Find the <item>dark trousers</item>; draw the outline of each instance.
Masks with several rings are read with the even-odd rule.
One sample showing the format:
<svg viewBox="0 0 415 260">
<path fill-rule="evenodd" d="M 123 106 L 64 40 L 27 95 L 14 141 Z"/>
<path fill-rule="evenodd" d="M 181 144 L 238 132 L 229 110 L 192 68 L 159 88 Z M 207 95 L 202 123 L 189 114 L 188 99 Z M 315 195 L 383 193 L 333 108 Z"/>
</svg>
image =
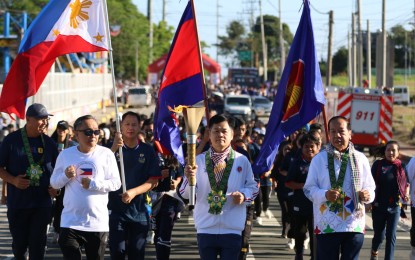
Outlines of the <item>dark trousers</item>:
<svg viewBox="0 0 415 260">
<path fill-rule="evenodd" d="M 172 230 L 177 219 L 177 215 L 180 202 L 176 199 L 170 196 L 166 195 L 162 197 L 162 204 L 159 212 L 156 217 L 156 224 L 155 237 L 156 257 L 157 260 L 167 260 L 170 258 Z"/>
<path fill-rule="evenodd" d="M 236 234 L 203 234 L 197 233 L 197 239 L 198 243 L 199 253 L 201 260 L 212 260 L 216 259 L 219 254 L 221 260 L 237 260 L 241 247 L 241 236 Z"/>
<path fill-rule="evenodd" d="M 372 240 L 372 251 L 378 251 L 386 235 L 385 252 L 385 260 L 390 260 L 394 259 L 394 252 L 396 241 L 396 237 L 397 225 L 399 221 L 401 210 L 399 206 L 397 207 L 388 209 L 384 208 L 374 207 L 372 211 L 373 226 L 374 232 L 374 236 Z"/>
<path fill-rule="evenodd" d="M 111 258 L 113 260 L 124 260 L 126 255 L 129 259 L 140 260 L 144 260 L 145 254 L 146 239 L 149 228 L 148 222 L 129 222 L 123 221 L 113 213 L 110 215 L 109 222 L 110 231 L 109 234 L 109 242 Z"/>
<path fill-rule="evenodd" d="M 304 242 L 306 238 L 306 234 L 308 230 L 309 233 L 310 243 L 311 256 L 311 259 L 313 259 L 314 251 L 313 247 L 314 243 L 313 238 L 313 213 L 311 213 L 307 215 L 302 215 L 294 213 L 293 218 L 294 216 L 295 222 L 295 249 L 296 255 L 303 255 L 304 247 Z"/>
<path fill-rule="evenodd" d="M 12 249 L 16 260 L 26 259 L 24 255 L 29 248 L 29 255 L 31 260 L 43 259 L 44 257 L 47 234 L 47 226 L 50 221 L 52 208 L 15 209 L 9 208 L 7 212 L 9 227 L 12 238 Z"/>
<path fill-rule="evenodd" d="M 250 205 L 246 207 L 246 218 L 245 227 L 242 233 L 242 245 L 241 249 L 238 260 L 245 260 L 249 251 L 249 242 L 251 235 L 253 223 L 254 211 L 254 205 Z"/>
<path fill-rule="evenodd" d="M 255 212 L 257 217 L 259 217 L 261 215 L 262 211 L 266 211 L 268 209 L 269 205 L 269 198 L 271 191 L 271 187 L 269 186 L 261 186 L 260 189 L 260 191 L 255 199 L 255 204 L 254 202 L 255 208 Z"/>
<path fill-rule="evenodd" d="M 55 232 L 59 233 L 60 232 L 60 228 L 61 216 L 64 206 L 63 205 L 63 201 L 64 193 L 65 189 L 63 188 L 62 187 L 60 195 L 55 198 L 55 200 L 53 208 L 53 225 Z"/>
<path fill-rule="evenodd" d="M 331 260 L 338 259 L 341 252 L 341 260 L 358 260 L 360 251 L 362 247 L 364 239 L 364 235 L 362 233 L 348 232 L 338 232 L 340 233 L 321 234 L 316 236 L 317 240 L 317 253 L 316 260 Z"/>
<path fill-rule="evenodd" d="M 281 215 L 282 227 L 283 227 L 282 231 L 282 235 L 286 235 L 287 229 L 287 227 L 290 222 L 289 218 L 288 209 L 287 200 L 285 196 L 281 196 L 277 194 L 278 201 L 280 205 L 281 211 Z"/>
<path fill-rule="evenodd" d="M 73 229 L 61 227 L 59 238 L 58 242 L 62 252 L 65 260 L 82 260 L 82 255 L 81 246 L 84 246 L 86 256 L 88 260 L 103 260 L 104 258 L 108 233 L 109 232 L 91 232 L 81 231 Z"/>
<path fill-rule="evenodd" d="M 411 246 L 414 247 L 415 247 L 415 217 L 412 217 L 412 220 L 410 232 L 410 238 Z M 415 216 L 415 207 L 411 207 L 411 216 Z"/>
</svg>

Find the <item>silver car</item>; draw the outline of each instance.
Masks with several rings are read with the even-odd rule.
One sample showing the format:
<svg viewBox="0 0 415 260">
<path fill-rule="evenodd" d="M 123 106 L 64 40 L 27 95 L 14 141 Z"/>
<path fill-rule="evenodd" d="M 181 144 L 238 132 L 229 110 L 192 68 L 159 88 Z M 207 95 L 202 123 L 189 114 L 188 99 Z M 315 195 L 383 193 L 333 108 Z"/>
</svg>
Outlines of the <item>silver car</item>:
<svg viewBox="0 0 415 260">
<path fill-rule="evenodd" d="M 252 110 L 254 115 L 260 117 L 269 117 L 272 109 L 273 104 L 268 98 L 261 96 L 253 96 L 252 99 Z"/>
</svg>

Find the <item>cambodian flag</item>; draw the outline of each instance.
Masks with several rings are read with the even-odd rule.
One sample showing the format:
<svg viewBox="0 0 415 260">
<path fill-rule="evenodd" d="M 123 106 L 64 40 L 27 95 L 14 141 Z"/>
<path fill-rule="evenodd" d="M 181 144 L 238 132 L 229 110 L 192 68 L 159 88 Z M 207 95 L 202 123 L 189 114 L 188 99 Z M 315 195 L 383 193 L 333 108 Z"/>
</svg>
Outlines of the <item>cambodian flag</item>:
<svg viewBox="0 0 415 260">
<path fill-rule="evenodd" d="M 92 168 L 80 168 L 80 176 L 91 176 L 93 175 Z"/>
<path fill-rule="evenodd" d="M 25 108 L 26 98 L 35 95 L 40 87 L 43 81 L 57 57 L 65 54 L 79 52 L 91 52 L 104 51 L 108 50 L 108 46 L 106 24 L 102 0 L 51 0 L 43 9 L 33 22 L 25 33 L 16 58 L 13 63 L 5 81 L 0 98 L 0 111 L 11 114 L 12 113 L 23 119 L 25 116 Z"/>
<path fill-rule="evenodd" d="M 174 154 L 181 164 L 184 164 L 184 159 L 181 138 L 177 120 L 174 114 L 169 108 L 173 108 L 181 105 L 186 106 L 192 106 L 199 102 L 204 100 L 204 87 L 199 45 L 195 21 L 195 16 L 192 9 L 192 2 L 189 1 L 180 21 L 169 52 L 164 70 L 162 75 L 155 116 L 155 127 L 154 132 L 156 141 L 161 145 L 160 149 L 165 153 Z"/>
<path fill-rule="evenodd" d="M 321 78 L 320 70 L 315 47 L 313 31 L 308 0 L 305 0 L 302 16 L 289 52 L 285 67 L 280 81 L 266 131 L 266 135 L 259 154 L 253 166 L 254 173 L 259 174 L 266 172 L 270 169 L 274 161 L 280 142 L 292 133 L 302 127 L 318 115 L 320 114 L 325 103 L 324 90 Z"/>
</svg>

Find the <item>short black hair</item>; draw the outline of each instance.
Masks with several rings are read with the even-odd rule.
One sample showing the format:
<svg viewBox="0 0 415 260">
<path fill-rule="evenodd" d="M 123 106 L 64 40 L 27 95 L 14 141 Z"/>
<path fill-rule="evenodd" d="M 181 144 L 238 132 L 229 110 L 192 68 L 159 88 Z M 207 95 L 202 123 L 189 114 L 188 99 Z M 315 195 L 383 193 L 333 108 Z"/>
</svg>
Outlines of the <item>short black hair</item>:
<svg viewBox="0 0 415 260">
<path fill-rule="evenodd" d="M 96 118 L 91 115 L 86 115 L 82 116 L 76 119 L 74 123 L 74 130 L 78 130 L 79 126 L 81 126 L 84 121 L 91 119 L 93 120 L 98 124 L 97 120 L 96 119 Z"/>
<path fill-rule="evenodd" d="M 243 125 L 247 125 L 246 124 L 245 120 L 239 117 L 235 117 L 235 129 L 238 128 Z"/>
<path fill-rule="evenodd" d="M 235 126 L 234 122 L 231 117 L 228 117 L 222 114 L 218 114 L 220 115 L 216 115 L 211 118 L 210 117 L 209 123 L 208 125 L 210 129 L 211 129 L 213 125 L 218 124 L 223 122 L 227 122 L 231 129 L 234 130 Z"/>
<path fill-rule="evenodd" d="M 303 135 L 299 141 L 299 142 L 301 146 L 302 147 L 303 147 L 305 143 L 309 143 L 310 142 L 315 144 L 318 145 L 320 144 L 320 141 L 314 136 L 310 134 L 307 134 Z"/>
<path fill-rule="evenodd" d="M 132 111 L 127 111 L 127 112 L 123 114 L 122 118 L 122 122 L 127 116 L 131 116 L 136 117 L 139 123 L 141 122 L 141 118 L 139 114 Z"/>
<path fill-rule="evenodd" d="M 153 119 L 149 118 L 145 120 L 144 119 L 143 126 L 151 125 L 155 124 L 154 123 Z"/>
<path fill-rule="evenodd" d="M 340 119 L 340 120 L 344 120 L 347 124 L 347 129 L 350 130 L 351 130 L 351 126 L 349 121 L 346 117 L 342 116 L 335 116 L 331 118 L 328 122 L 328 128 L 330 131 L 330 125 L 332 121 L 336 121 Z"/>
</svg>

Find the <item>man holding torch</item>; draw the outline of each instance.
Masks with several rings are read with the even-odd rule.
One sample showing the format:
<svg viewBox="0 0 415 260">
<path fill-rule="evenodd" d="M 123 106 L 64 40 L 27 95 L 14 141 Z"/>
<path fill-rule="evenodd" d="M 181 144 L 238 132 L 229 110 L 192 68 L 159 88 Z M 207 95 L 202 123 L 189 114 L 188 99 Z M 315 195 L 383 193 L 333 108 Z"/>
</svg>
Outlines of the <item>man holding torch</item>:
<svg viewBox="0 0 415 260">
<path fill-rule="evenodd" d="M 197 231 L 197 236 L 199 252 L 201 259 L 216 259 L 218 253 L 222 259 L 237 259 L 241 248 L 242 239 L 241 234 L 245 226 L 246 212 L 246 204 L 252 202 L 258 191 L 257 183 L 255 181 L 249 160 L 244 156 L 233 150 L 230 144 L 233 137 L 234 126 L 229 124 L 229 118 L 222 115 L 216 115 L 209 120 L 209 132 L 211 143 L 211 148 L 207 151 L 201 154 L 196 157 L 196 165 L 187 165 L 184 172 L 186 177 L 180 190 L 181 195 L 185 198 L 189 198 L 190 193 L 189 180 L 196 177 L 196 186 L 195 190 L 196 200 L 194 212 L 194 218 Z"/>
</svg>

